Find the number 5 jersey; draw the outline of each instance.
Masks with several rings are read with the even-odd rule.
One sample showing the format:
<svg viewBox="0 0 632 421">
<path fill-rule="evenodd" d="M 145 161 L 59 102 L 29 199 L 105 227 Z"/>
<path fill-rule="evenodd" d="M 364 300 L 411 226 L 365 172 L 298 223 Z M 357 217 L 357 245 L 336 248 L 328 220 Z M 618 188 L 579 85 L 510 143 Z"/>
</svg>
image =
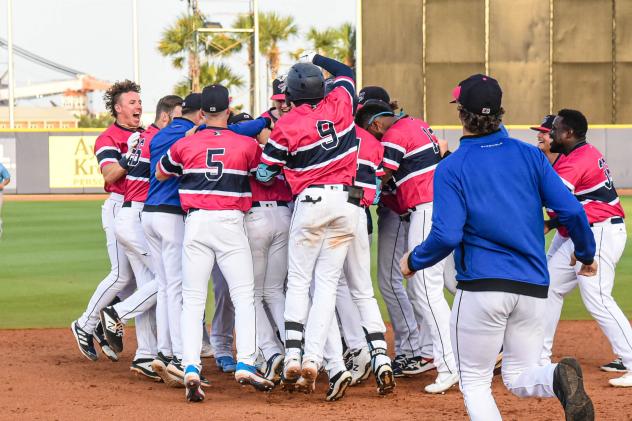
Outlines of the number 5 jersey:
<svg viewBox="0 0 632 421">
<path fill-rule="evenodd" d="M 251 208 L 252 195 L 248 177 L 250 173 L 256 171 L 258 144 L 248 137 L 239 135 L 225 128 L 207 127 L 201 131 L 177 141 L 160 160 L 160 170 L 166 174 L 179 176 L 179 194 L 183 211 L 191 209 L 220 210 L 239 210 L 245 212 Z"/>
</svg>

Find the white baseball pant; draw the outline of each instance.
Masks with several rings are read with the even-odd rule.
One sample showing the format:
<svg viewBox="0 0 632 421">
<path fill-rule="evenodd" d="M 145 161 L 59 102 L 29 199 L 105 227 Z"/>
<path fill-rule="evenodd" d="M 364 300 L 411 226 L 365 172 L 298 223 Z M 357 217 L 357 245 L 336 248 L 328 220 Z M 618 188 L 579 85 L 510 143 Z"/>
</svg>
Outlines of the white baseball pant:
<svg viewBox="0 0 632 421">
<path fill-rule="evenodd" d="M 156 306 L 157 346 L 159 352 L 166 356 L 176 356 L 178 360 L 182 358 L 182 345 L 180 327 L 180 321 L 182 309 L 182 246 L 184 234 L 184 215 L 162 212 L 142 212 L 142 223 L 156 275 L 158 286 Z"/>
<path fill-rule="evenodd" d="M 155 305 L 157 300 L 158 282 L 155 278 L 152 259 L 142 226 L 141 215 L 144 204 L 140 202 L 132 202 L 130 207 L 122 207 L 116 217 L 115 233 L 128 258 L 136 279 L 137 289 L 131 296 L 113 306 L 123 324 L 135 317 L 136 334 L 138 345 L 135 358 L 155 358 L 157 354 L 156 323 Z"/>
<path fill-rule="evenodd" d="M 255 305 L 257 313 L 257 324 L 258 344 L 266 360 L 276 353 L 283 354 L 283 348 L 276 335 L 275 326 L 279 332 L 281 338 L 285 337 L 284 322 L 284 313 L 285 303 L 284 286 L 287 275 L 288 259 L 288 239 L 291 216 L 289 208 L 284 206 L 279 206 L 274 202 L 260 202 L 261 206 L 253 208 L 245 215 L 246 229 L 253 259 L 253 263 L 255 286 Z M 272 319 L 267 315 L 266 306 Z"/>
<path fill-rule="evenodd" d="M 377 272 L 379 288 L 387 308 L 393 329 L 395 350 L 396 355 L 404 355 L 408 357 L 421 356 L 432 358 L 431 341 L 428 341 L 429 346 L 424 349 L 421 332 L 419 330 L 419 323 L 416 317 L 407 291 L 403 283 L 404 278 L 400 270 L 399 261 L 407 249 L 408 239 L 409 223 L 401 220 L 398 214 L 386 207 L 381 206 L 377 208 L 378 220 L 378 265 Z"/>
<path fill-rule="evenodd" d="M 337 288 L 336 305 L 336 313 L 338 317 L 339 325 L 342 335 L 348 348 L 353 349 L 359 349 L 367 346 L 367 341 L 362 326 L 362 321 L 357 307 L 353 301 L 346 279 L 343 274 L 340 280 Z"/>
<path fill-rule="evenodd" d="M 356 229 L 357 219 L 356 206 L 347 202 L 348 194 L 341 185 L 327 185 L 322 188 L 309 187 L 298 195 L 290 230 L 288 283 L 285 304 L 286 354 L 298 355 L 305 325 L 305 337 L 304 358 L 312 360 L 320 365 L 323 359 L 323 351 L 334 314 L 337 287 L 350 243 Z M 309 308 L 309 288 L 313 276 L 315 280 L 313 303 Z"/>
<path fill-rule="evenodd" d="M 88 333 L 92 334 L 99 320 L 100 310 L 106 307 L 118 296 L 122 299 L 129 295 L 128 291 L 134 287 L 134 275 L 124 249 L 116 238 L 115 231 L 115 219 L 122 206 L 123 196 L 116 193 L 111 193 L 102 206 L 102 226 L 106 236 L 106 244 L 111 266 L 110 272 L 99 284 L 90 298 L 87 308 L 78 320 L 78 325 Z"/>
<path fill-rule="evenodd" d="M 444 286 L 444 271 L 445 259 L 433 266 L 417 272 L 408 281 L 408 290 L 413 292 L 411 300 L 416 312 L 423 316 L 424 323 L 428 328 L 432 341 L 434 362 L 440 379 L 445 376 L 456 372 L 456 368 L 450 338 L 450 309 L 443 292 Z M 432 202 L 415 206 L 415 210 L 410 213 L 410 225 L 408 239 L 408 249 L 411 250 L 426 239 L 432 227 Z"/>
<path fill-rule="evenodd" d="M 632 367 L 632 328 L 629 321 L 612 296 L 612 291 L 614 284 L 616 266 L 624 250 L 627 237 L 625 224 L 611 224 L 607 222 L 595 224 L 592 229 L 596 243 L 596 250 L 595 259 L 598 264 L 598 272 L 596 276 L 590 277 L 579 276 L 577 272 L 582 264 L 578 262 L 576 266 L 569 265 L 575 247 L 569 237 L 560 242 L 556 240 L 552 245 L 559 246 L 548 261 L 550 281 L 550 285 L 546 309 L 546 317 L 547 321 L 542 352 L 542 363 L 550 362 L 555 332 L 561 313 L 564 297 L 579 285 L 581 297 L 586 308 L 598 323 L 611 345 L 614 353 L 622 358 L 623 364 L 628 368 Z"/>
<path fill-rule="evenodd" d="M 235 311 L 235 320 L 237 361 L 253 366 L 257 355 L 256 334 L 256 314 L 254 306 L 254 279 L 251 253 L 245 230 L 243 213 L 237 210 L 199 210 L 189 214 L 185 222 L 185 233 L 183 247 L 183 283 L 182 287 L 183 307 L 181 321 L 181 328 L 183 344 L 183 366 L 194 365 L 201 370 L 200 354 L 202 345 L 202 332 L 199 327 L 203 320 L 208 288 L 208 284 L 212 269 L 216 261 L 219 268 L 226 278 Z"/>
<path fill-rule="evenodd" d="M 233 333 L 235 326 L 235 309 L 231 300 L 229 288 L 227 282 L 216 261 L 211 272 L 211 276 L 213 281 L 214 299 L 214 310 L 211 327 L 210 342 L 216 358 L 227 356 L 233 357 Z"/>
<path fill-rule="evenodd" d="M 492 395 L 491 388 L 494 367 L 499 350 L 503 347 L 502 374 L 503 382 L 512 393 L 520 397 L 554 397 L 553 384 L 553 375 L 556 364 L 539 365 L 539 358 L 544 330 L 544 319 L 546 299 L 495 291 L 468 291 L 458 290 L 453 305 L 451 320 L 451 336 L 455 349 L 461 389 L 469 417 L 474 421 L 490 421 L 501 420 L 501 416 Z"/>
</svg>

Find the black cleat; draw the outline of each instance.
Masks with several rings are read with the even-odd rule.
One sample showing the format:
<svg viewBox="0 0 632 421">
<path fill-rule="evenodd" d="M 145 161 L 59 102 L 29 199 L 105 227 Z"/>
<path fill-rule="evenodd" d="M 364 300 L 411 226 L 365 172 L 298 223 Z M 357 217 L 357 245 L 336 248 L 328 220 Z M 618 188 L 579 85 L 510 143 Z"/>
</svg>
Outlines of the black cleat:
<svg viewBox="0 0 632 421">
<path fill-rule="evenodd" d="M 77 321 L 73 321 L 71 325 L 71 330 L 76 340 L 78 347 L 80 351 L 84 356 L 92 361 L 96 361 L 98 359 L 98 355 L 94 346 L 93 340 L 93 336 L 89 334 L 85 331 L 79 327 Z"/>
<path fill-rule="evenodd" d="M 564 408 L 565 414 L 566 421 L 593 421 L 595 417 L 593 404 L 590 398 L 586 393 L 584 388 L 582 371 L 580 366 L 576 359 L 568 357 L 562 359 L 558 364 L 554 372 L 553 386 L 554 392 Z"/>
<path fill-rule="evenodd" d="M 101 348 L 102 353 L 109 359 L 113 362 L 118 362 L 119 358 L 117 354 L 110 346 L 104 334 L 101 322 L 99 321 L 97 325 L 93 334 L 94 338 Z"/>
<path fill-rule="evenodd" d="M 139 358 L 132 361 L 131 365 L 130 370 L 138 376 L 143 376 L 148 378 L 154 381 L 159 382 L 163 379 L 152 369 L 153 358 Z"/>
<path fill-rule="evenodd" d="M 343 398 L 346 390 L 349 386 L 352 380 L 352 374 L 348 371 L 340 371 L 332 377 L 329 381 L 329 387 L 325 397 L 325 401 L 335 401 Z"/>
<path fill-rule="evenodd" d="M 119 317 L 116 311 L 113 307 L 106 307 L 100 311 L 100 318 L 105 337 L 113 351 L 120 354 L 123 350 L 123 342 L 124 326 Z"/>
</svg>

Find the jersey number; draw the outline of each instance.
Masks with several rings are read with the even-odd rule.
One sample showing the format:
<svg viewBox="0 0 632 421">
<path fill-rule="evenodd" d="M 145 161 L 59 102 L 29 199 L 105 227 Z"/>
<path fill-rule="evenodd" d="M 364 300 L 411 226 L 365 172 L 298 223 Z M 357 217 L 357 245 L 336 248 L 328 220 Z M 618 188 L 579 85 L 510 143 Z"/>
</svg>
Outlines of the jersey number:
<svg viewBox="0 0 632 421">
<path fill-rule="evenodd" d="M 321 147 L 322 147 L 326 150 L 330 150 L 336 148 L 339 144 L 339 139 L 335 130 L 333 122 L 326 120 L 319 120 L 317 123 L 317 128 L 319 136 L 323 139 L 329 137 L 331 138 L 326 141 L 321 143 Z"/>
<path fill-rule="evenodd" d="M 141 155 L 141 149 L 144 144 L 145 139 L 141 137 L 140 141 L 139 142 L 136 147 L 132 150 L 130 155 L 128 159 L 128 166 L 133 167 L 137 165 L 140 159 Z"/>
<path fill-rule="evenodd" d="M 205 172 L 205 177 L 210 181 L 217 181 L 222 177 L 224 165 L 223 162 L 213 159 L 217 156 L 224 155 L 225 149 L 223 148 L 219 148 L 217 149 L 207 149 L 206 165 L 209 170 Z"/>
<path fill-rule="evenodd" d="M 435 154 L 439 154 L 440 153 L 439 146 L 435 141 L 432 129 L 424 127 L 421 128 L 424 133 L 428 138 L 432 145 L 433 150 Z"/>
<path fill-rule="evenodd" d="M 607 164 L 604 158 L 600 158 L 598 162 L 599 168 L 603 171 L 605 176 L 607 180 L 604 185 L 608 190 L 612 189 L 613 185 L 613 182 L 611 177 L 611 173 Z"/>
</svg>

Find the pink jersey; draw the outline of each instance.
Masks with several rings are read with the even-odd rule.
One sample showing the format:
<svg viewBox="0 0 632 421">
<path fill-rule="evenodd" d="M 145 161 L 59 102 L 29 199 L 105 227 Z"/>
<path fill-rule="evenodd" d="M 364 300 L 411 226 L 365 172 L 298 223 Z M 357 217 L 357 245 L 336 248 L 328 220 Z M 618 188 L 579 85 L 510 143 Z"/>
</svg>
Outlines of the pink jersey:
<svg viewBox="0 0 632 421">
<path fill-rule="evenodd" d="M 564 183 L 584 207 L 589 223 L 598 223 L 613 217 L 625 217 L 624 213 L 607 164 L 601 152 L 591 144 L 583 142 L 579 144 L 567 155 L 560 154 L 553 167 Z M 561 235 L 568 237 L 568 232 L 564 226 L 557 229 Z M 555 217 L 555 212 L 547 211 L 551 217 Z"/>
<path fill-rule="evenodd" d="M 358 141 L 359 152 L 358 153 L 358 166 L 355 181 L 355 185 L 363 188 L 364 194 L 361 202 L 362 206 L 368 207 L 373 204 L 376 194 L 376 189 L 377 177 L 381 177 L 385 174 L 382 166 L 382 162 L 384 154 L 384 148 L 380 142 L 372 135 L 367 131 L 360 127 L 356 127 L 356 134 Z"/>
<path fill-rule="evenodd" d="M 399 207 L 406 210 L 420 204 L 432 202 L 433 198 L 433 183 L 434 171 L 440 160 L 439 146 L 432 130 L 426 122 L 407 116 L 400 119 L 389 128 L 381 140 L 384 150 L 383 166 L 393 171 L 393 178 L 396 184 Z"/>
<path fill-rule="evenodd" d="M 128 129 L 114 123 L 107 128 L 96 140 L 94 148 L 94 152 L 101 170 L 108 165 L 112 163 L 117 162 L 121 159 L 122 155 L 127 152 L 127 139 L 137 130 Z M 107 192 L 117 193 L 123 195 L 125 192 L 125 178 L 123 176 L 113 184 L 105 184 L 104 189 Z M 142 131 L 142 128 L 136 131 Z"/>
<path fill-rule="evenodd" d="M 278 174 L 273 180 L 271 185 L 265 185 L 256 180 L 254 174 L 250 178 L 250 183 L 252 194 L 252 198 L 253 202 L 270 201 L 275 201 L 288 202 L 292 201 L 292 193 L 282 174 Z M 256 162 L 259 162 L 262 154 L 262 149 L 259 145 L 256 158 Z"/>
<path fill-rule="evenodd" d="M 271 166 L 285 167 L 284 172 L 293 194 L 297 195 L 310 185 L 337 184 L 351 186 L 356 173 L 357 159 L 356 155 L 357 147 L 354 119 L 354 88 L 353 81 L 346 77 L 339 77 L 335 79 L 333 90 L 314 107 L 304 104 L 293 109 L 277 122 L 263 151 L 261 162 Z"/>
<path fill-rule="evenodd" d="M 177 141 L 160 160 L 159 169 L 166 174 L 180 176 L 179 193 L 183 210 L 195 209 L 216 210 L 239 210 L 246 212 L 251 208 L 252 196 L 249 181 L 249 173 L 256 171 L 258 144 L 251 138 L 236 134 L 226 128 L 206 127 L 205 129 Z"/>
<path fill-rule="evenodd" d="M 125 178 L 125 190 L 124 201 L 145 202 L 149 188 L 150 170 L 150 143 L 154 135 L 158 133 L 160 129 L 153 124 L 144 131 L 139 139 L 139 142 L 128 162 L 128 173 Z"/>
</svg>

